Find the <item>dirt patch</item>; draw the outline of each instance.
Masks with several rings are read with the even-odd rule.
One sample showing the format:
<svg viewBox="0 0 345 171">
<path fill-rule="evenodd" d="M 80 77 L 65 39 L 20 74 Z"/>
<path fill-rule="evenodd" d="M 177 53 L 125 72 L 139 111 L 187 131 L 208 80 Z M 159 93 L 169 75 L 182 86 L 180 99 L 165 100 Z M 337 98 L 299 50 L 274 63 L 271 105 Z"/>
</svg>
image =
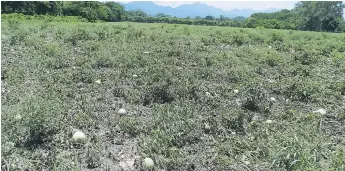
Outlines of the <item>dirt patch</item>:
<svg viewBox="0 0 345 171">
<path fill-rule="evenodd" d="M 105 145 L 106 147 L 106 151 L 110 157 L 111 158 L 113 159 L 113 162 L 109 163 L 108 168 L 117 170 L 121 170 L 121 169 L 126 171 L 135 170 L 135 168 L 134 164 L 136 159 L 138 159 L 138 149 L 137 145 L 138 143 L 136 139 L 115 139 L 113 143 L 109 143 Z"/>
</svg>

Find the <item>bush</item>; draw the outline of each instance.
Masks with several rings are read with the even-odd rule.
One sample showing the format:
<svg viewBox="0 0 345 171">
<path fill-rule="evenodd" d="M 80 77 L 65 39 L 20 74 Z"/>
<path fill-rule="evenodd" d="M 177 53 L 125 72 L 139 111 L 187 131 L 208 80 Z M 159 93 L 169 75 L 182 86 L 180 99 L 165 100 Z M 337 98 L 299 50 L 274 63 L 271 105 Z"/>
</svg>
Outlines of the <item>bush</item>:
<svg viewBox="0 0 345 171">
<path fill-rule="evenodd" d="M 245 91 L 246 97 L 244 97 L 244 102 L 242 105 L 242 107 L 248 110 L 255 112 L 260 112 L 269 113 L 271 109 L 272 105 L 272 102 L 269 101 L 270 97 L 267 91 L 267 90 L 257 86 L 249 86 Z"/>
<path fill-rule="evenodd" d="M 335 32 L 340 33 L 345 33 L 345 21 L 343 20 L 342 19 L 339 23 L 338 27 L 336 28 Z"/>
</svg>

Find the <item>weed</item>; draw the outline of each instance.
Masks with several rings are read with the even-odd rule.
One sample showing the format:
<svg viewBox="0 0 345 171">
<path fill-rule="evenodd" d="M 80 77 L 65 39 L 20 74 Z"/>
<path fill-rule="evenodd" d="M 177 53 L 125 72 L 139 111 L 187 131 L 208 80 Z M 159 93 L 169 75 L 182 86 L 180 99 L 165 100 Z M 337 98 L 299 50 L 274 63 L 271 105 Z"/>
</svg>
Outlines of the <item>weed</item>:
<svg viewBox="0 0 345 171">
<path fill-rule="evenodd" d="M 8 20 L 8 24 L 11 29 L 16 30 L 20 27 L 20 22 L 16 20 Z"/>
</svg>

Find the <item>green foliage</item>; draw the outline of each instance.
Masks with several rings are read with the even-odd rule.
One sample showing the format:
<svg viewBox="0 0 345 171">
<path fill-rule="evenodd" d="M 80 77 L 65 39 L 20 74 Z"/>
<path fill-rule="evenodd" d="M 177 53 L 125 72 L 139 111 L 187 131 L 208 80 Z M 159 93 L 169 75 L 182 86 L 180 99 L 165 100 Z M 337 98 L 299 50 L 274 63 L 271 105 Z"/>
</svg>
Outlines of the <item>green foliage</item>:
<svg viewBox="0 0 345 171">
<path fill-rule="evenodd" d="M 1 9 L 1 13 L 21 13 L 29 15 L 38 14 L 43 14 L 58 15 L 62 14 L 62 10 L 63 2 L 53 1 L 32 2 L 18 1 L 19 2 L 13 1 L 7 1 L 2 3 Z"/>
<path fill-rule="evenodd" d="M 341 24 L 343 21 L 342 16 L 344 7 L 341 1 L 328 2 L 324 1 L 318 2 L 302 2 L 298 3 L 294 9 L 290 10 L 284 10 L 272 13 L 256 13 L 246 20 L 245 26 L 251 28 L 262 27 L 276 29 L 281 29 L 304 30 L 319 31 L 336 32 L 342 32 L 342 28 Z"/>
<path fill-rule="evenodd" d="M 94 22 L 98 20 L 111 21 L 122 21 L 124 14 L 124 9 L 119 3 L 111 2 L 102 3 L 100 2 L 56 2 L 52 1 L 42 2 L 15 2 L 7 1 L 3 2 L 2 9 L 2 14 L 17 13 L 21 13 L 27 15 L 46 15 L 46 14 L 58 16 L 60 15 L 71 16 L 80 16 L 90 21 Z"/>
<path fill-rule="evenodd" d="M 86 20 L 79 16 L 58 16 L 40 15 L 26 15 L 19 13 L 12 13 L 10 14 L 1 14 L 2 19 L 9 19 L 8 22 L 21 22 L 29 20 L 38 20 L 52 22 L 82 22 Z"/>
<path fill-rule="evenodd" d="M 342 1 L 327 2 L 325 1 L 321 1 L 317 2 L 301 2 L 297 4 L 296 8 L 297 12 L 301 16 L 301 25 L 300 27 L 304 30 L 321 31 L 334 32 L 337 28 L 339 25 L 339 20 L 342 20 L 342 16 L 344 7 Z"/>
<path fill-rule="evenodd" d="M 106 21 L 122 21 L 124 18 L 125 13 L 124 8 L 124 7 L 117 3 L 113 2 L 106 2 L 105 4 L 108 8 L 109 6 L 110 11 L 108 15 L 109 15 Z"/>
<path fill-rule="evenodd" d="M 8 20 L 8 24 L 11 29 L 15 30 L 19 28 L 20 26 L 20 22 L 16 20 Z"/>
<path fill-rule="evenodd" d="M 108 11 L 106 11 L 110 8 L 104 6 L 101 2 L 90 2 L 84 1 L 86 2 L 69 2 L 66 4 L 65 5 L 64 15 L 81 16 L 84 18 L 88 19 L 89 21 L 94 22 L 97 20 L 102 20 L 107 19 L 108 15 Z"/>
<path fill-rule="evenodd" d="M 260 27 L 275 29 L 289 29 L 296 30 L 297 23 L 296 22 L 297 16 L 294 11 L 286 10 L 276 12 L 272 13 L 256 13 L 252 15 L 250 17 L 252 21 L 248 22 L 246 26 L 251 28 Z"/>
<path fill-rule="evenodd" d="M 29 31 L 25 30 L 17 30 L 16 32 L 18 33 L 14 35 L 10 38 L 11 42 L 9 42 L 13 45 L 17 44 L 21 44 L 28 36 L 30 34 Z"/>
<path fill-rule="evenodd" d="M 339 22 L 339 26 L 336 28 L 335 32 L 341 33 L 345 33 L 345 21 L 344 20 L 340 20 Z"/>
<path fill-rule="evenodd" d="M 265 113 L 270 112 L 270 109 L 273 103 L 269 101 L 269 97 L 270 98 L 268 93 L 267 90 L 264 89 L 259 87 L 251 86 L 245 90 L 248 97 L 247 96 L 244 100 L 244 104 L 243 102 L 242 107 L 248 110 L 255 111 L 260 111 Z"/>
</svg>

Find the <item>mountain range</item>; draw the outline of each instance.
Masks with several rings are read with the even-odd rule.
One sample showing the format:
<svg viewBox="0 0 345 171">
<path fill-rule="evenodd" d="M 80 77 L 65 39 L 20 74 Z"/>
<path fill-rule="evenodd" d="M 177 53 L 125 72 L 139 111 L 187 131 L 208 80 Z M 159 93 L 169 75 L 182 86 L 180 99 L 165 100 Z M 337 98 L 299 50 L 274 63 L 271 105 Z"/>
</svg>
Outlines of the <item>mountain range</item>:
<svg viewBox="0 0 345 171">
<path fill-rule="evenodd" d="M 125 7 L 126 10 L 137 10 L 139 9 L 152 16 L 157 14 L 160 13 L 167 15 L 175 16 L 181 18 L 191 17 L 193 18 L 197 16 L 203 17 L 210 16 L 218 17 L 222 15 L 226 17 L 234 18 L 238 16 L 247 17 L 254 13 L 262 12 L 267 13 L 279 11 L 282 9 L 271 8 L 262 11 L 251 9 L 235 9 L 228 11 L 201 3 L 202 2 L 197 2 L 193 4 L 184 4 L 174 8 L 172 7 L 166 6 L 162 6 L 158 5 L 153 2 L 149 1 L 133 1 L 135 2 L 130 2 L 125 4 L 121 4 Z"/>
</svg>

